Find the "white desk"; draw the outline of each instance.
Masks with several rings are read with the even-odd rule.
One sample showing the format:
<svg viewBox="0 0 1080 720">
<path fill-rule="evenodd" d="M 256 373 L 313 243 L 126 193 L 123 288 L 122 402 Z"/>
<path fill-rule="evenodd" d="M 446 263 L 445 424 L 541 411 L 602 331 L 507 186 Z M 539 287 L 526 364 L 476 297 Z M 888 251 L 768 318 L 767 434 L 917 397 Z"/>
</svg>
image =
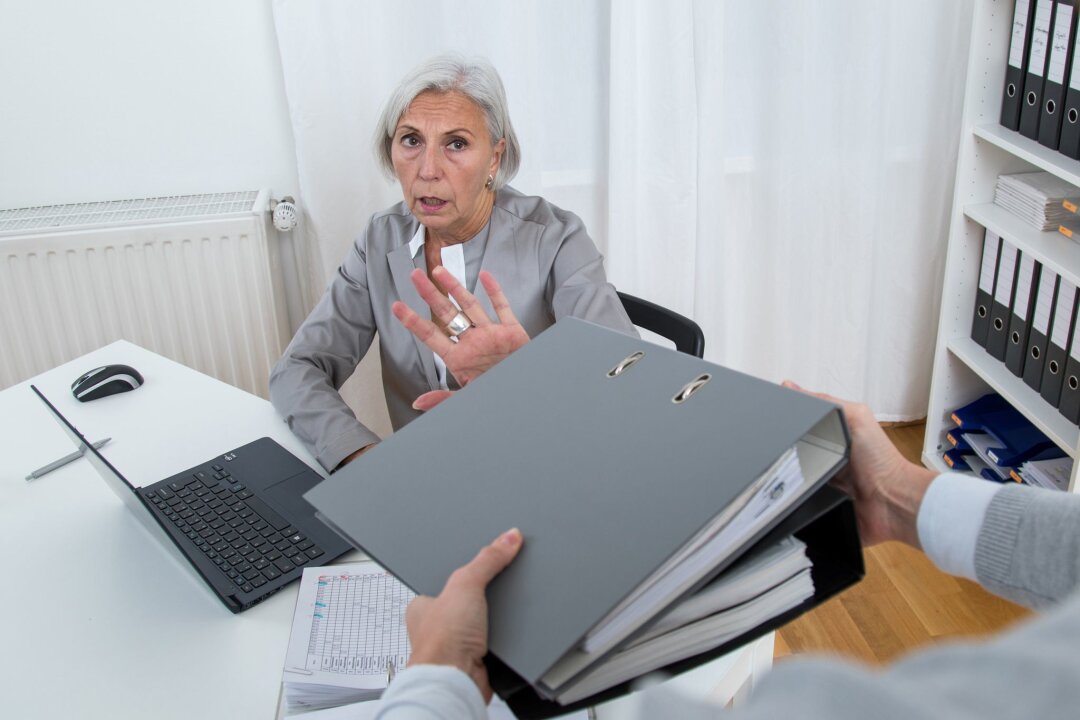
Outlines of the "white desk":
<svg viewBox="0 0 1080 720">
<path fill-rule="evenodd" d="M 28 386 L 33 382 L 88 439 L 113 438 L 101 451 L 133 484 L 145 485 L 262 436 L 270 436 L 321 473 L 320 468 L 267 402 L 122 340 L 0 392 L 0 525 L 7 540 L 4 581 L 0 582 L 0 695 L 5 718 L 44 718 L 273 718 L 277 710 L 281 673 L 295 599 L 295 585 L 236 616 L 150 536 L 84 459 L 28 483 L 23 478 L 32 470 L 74 450 L 72 444 Z M 724 702 L 771 663 L 772 635 L 672 681 L 697 694 L 710 694 Z M 90 368 L 113 363 L 130 364 L 146 377 L 140 389 L 83 404 L 71 397 L 70 382 Z M 618 700 L 599 709 L 603 718 L 623 717 L 630 703 Z M 338 560 L 346 563 L 363 557 L 355 551 Z"/>
</svg>

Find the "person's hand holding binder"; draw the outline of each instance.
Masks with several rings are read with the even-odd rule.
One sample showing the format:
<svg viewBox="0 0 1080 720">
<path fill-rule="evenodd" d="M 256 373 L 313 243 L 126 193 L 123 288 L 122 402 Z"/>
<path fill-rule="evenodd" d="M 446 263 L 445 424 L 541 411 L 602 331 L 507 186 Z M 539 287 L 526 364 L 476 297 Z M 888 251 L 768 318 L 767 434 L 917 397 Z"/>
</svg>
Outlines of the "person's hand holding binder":
<svg viewBox="0 0 1080 720">
<path fill-rule="evenodd" d="M 400 322 L 444 361 L 447 368 L 461 385 L 465 385 L 527 343 L 530 338 L 516 318 L 497 281 L 488 271 L 480 271 L 479 279 L 490 299 L 498 321 L 490 319 L 478 300 L 448 271 L 440 265 L 431 272 L 441 286 L 457 303 L 458 308 L 436 287 L 422 270 L 414 270 L 410 277 L 418 292 L 431 309 L 433 316 L 449 328 L 456 328 L 461 321 L 469 321 L 467 326 L 448 337 L 435 323 L 418 315 L 405 303 L 398 301 L 392 305 L 392 311 Z M 450 395 L 450 391 L 438 390 L 421 395 L 414 404 L 417 409 L 428 410 Z"/>
<path fill-rule="evenodd" d="M 908 461 L 885 434 L 868 406 L 843 400 L 825 394 L 807 391 L 791 381 L 785 381 L 783 385 L 837 404 L 843 408 L 851 436 L 851 455 L 849 463 L 831 482 L 854 498 L 860 537 L 865 547 L 889 540 L 901 541 L 917 548 L 921 547 L 918 537 L 916 519 L 924 494 L 938 473 Z"/>
<path fill-rule="evenodd" d="M 468 563 L 452 573 L 439 597 L 418 596 L 409 605 L 406 612 L 406 624 L 411 646 L 409 665 L 433 664 L 454 666 L 468 674 L 478 686 L 486 704 L 492 696 L 483 659 L 488 650 L 488 616 L 485 592 L 488 585 L 517 555 L 523 540 L 521 532 L 515 528 L 504 533 L 483 549 Z"/>
</svg>

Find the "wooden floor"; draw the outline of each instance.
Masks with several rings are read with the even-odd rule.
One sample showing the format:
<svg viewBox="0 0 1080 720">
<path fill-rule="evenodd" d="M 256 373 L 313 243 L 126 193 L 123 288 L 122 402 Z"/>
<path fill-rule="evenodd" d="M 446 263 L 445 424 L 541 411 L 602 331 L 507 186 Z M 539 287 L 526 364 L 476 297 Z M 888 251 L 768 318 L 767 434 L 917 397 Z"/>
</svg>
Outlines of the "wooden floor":
<svg viewBox="0 0 1080 720">
<path fill-rule="evenodd" d="M 829 652 L 879 665 L 913 649 L 944 638 L 985 635 L 1006 626 L 1027 615 L 1027 610 L 987 593 L 974 583 L 942 574 L 921 552 L 899 543 L 884 543 L 865 550 L 866 576 L 863 581 L 776 632 L 776 658 L 807 652 Z M 887 433 L 910 460 L 920 463 L 924 424 L 885 428 Z"/>
</svg>

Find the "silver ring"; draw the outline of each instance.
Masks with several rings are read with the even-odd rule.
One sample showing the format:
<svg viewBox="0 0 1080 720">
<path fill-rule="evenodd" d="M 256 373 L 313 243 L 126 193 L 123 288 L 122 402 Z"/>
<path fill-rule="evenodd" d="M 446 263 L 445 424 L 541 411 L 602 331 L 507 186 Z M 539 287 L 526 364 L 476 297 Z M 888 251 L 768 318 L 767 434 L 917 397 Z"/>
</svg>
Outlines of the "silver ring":
<svg viewBox="0 0 1080 720">
<path fill-rule="evenodd" d="M 454 340 L 469 329 L 475 326 L 463 312 L 458 312 L 456 316 L 447 324 L 447 328 L 451 335 L 451 339 Z"/>
</svg>

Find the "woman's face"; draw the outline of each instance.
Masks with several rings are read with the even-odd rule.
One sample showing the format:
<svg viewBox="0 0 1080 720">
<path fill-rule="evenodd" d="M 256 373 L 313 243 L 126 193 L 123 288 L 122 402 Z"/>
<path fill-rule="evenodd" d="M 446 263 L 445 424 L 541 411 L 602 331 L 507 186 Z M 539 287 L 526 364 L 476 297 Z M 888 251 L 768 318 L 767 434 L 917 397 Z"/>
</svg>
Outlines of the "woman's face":
<svg viewBox="0 0 1080 720">
<path fill-rule="evenodd" d="M 474 236 L 487 222 L 493 203 L 493 193 L 485 187 L 489 176 L 495 176 L 506 143 L 502 139 L 493 147 L 482 109 L 461 92 L 439 93 L 427 91 L 416 97 L 399 120 L 393 139 L 391 155 L 395 172 L 402 189 L 404 200 L 415 216 L 428 230 L 428 236 L 445 243 L 462 242 Z"/>
</svg>

